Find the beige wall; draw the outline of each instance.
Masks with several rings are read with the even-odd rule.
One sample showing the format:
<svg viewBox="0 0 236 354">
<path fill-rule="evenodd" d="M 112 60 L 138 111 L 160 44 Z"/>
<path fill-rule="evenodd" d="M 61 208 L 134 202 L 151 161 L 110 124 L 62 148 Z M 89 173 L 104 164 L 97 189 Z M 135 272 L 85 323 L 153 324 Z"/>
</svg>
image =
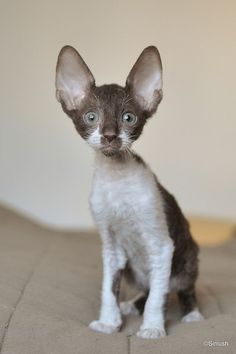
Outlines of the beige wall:
<svg viewBox="0 0 236 354">
<path fill-rule="evenodd" d="M 54 97 L 54 71 L 58 51 L 65 44 L 74 45 L 82 55 L 95 75 L 98 84 L 114 82 L 123 84 L 130 69 L 142 49 L 147 45 L 154 44 L 160 49 L 164 68 L 164 99 L 157 114 L 149 123 L 136 148 L 150 164 L 161 180 L 177 197 L 185 211 L 192 214 L 225 217 L 234 219 L 236 214 L 236 165 L 235 161 L 236 143 L 235 93 L 236 73 L 235 19 L 236 1 L 204 0 L 200 1 L 148 0 L 90 1 L 70 0 L 64 1 L 2 0 L 0 4 L 0 41 L 1 45 L 0 60 L 0 95 L 1 99 L 0 122 L 0 195 L 1 201 L 53 226 L 64 227 L 88 227 L 92 225 L 87 202 L 92 171 L 93 154 L 75 131 L 70 121 L 62 112 Z"/>
</svg>

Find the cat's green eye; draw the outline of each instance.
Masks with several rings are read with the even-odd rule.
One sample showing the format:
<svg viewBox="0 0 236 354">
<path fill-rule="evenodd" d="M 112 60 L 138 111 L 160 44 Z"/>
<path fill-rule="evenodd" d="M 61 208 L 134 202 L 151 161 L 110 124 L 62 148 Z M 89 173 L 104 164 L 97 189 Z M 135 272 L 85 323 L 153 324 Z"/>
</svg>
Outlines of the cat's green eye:
<svg viewBox="0 0 236 354">
<path fill-rule="evenodd" d="M 123 113 L 122 118 L 122 122 L 126 124 L 131 126 L 135 124 L 137 121 L 137 116 L 134 114 L 130 112 L 125 112 L 127 113 Z"/>
<path fill-rule="evenodd" d="M 93 125 L 97 123 L 99 119 L 98 113 L 90 111 L 91 112 L 87 112 L 84 116 L 83 118 L 86 124 L 91 125 Z"/>
</svg>

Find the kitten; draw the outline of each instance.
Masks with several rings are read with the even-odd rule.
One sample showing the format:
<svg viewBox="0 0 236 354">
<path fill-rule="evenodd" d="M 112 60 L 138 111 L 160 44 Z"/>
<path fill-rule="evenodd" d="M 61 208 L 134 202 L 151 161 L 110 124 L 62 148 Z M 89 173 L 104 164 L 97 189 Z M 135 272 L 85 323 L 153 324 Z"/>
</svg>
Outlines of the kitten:
<svg viewBox="0 0 236 354">
<path fill-rule="evenodd" d="M 90 327 L 94 330 L 106 333 L 110 333 L 121 330 L 122 315 L 143 313 L 143 322 L 137 335 L 144 338 L 158 338 L 165 335 L 165 307 L 168 293 L 172 290 L 177 291 L 184 316 L 182 320 L 186 322 L 197 321 L 203 318 L 198 309 L 195 291 L 195 283 L 198 273 L 198 248 L 190 233 L 189 226 L 175 199 L 159 182 L 148 166 L 131 148 L 132 143 L 138 139 L 146 122 L 155 112 L 162 98 L 162 65 L 158 50 L 153 45 L 144 49 L 129 74 L 124 88 L 115 84 L 97 87 L 93 76 L 82 58 L 73 47 L 64 46 L 59 54 L 56 71 L 56 96 L 64 111 L 72 120 L 79 134 L 96 151 L 95 168 L 90 199 L 91 210 L 103 243 L 103 274 L 102 301 L 99 320 L 91 322 Z M 122 274 L 142 291 L 140 297 L 118 304 L 120 282 Z"/>
</svg>

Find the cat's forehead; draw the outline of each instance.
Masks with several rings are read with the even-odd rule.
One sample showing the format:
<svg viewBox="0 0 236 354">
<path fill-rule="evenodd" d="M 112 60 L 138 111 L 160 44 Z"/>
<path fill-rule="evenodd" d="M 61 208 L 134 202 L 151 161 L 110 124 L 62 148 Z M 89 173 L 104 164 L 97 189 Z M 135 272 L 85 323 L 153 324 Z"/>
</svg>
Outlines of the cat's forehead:
<svg viewBox="0 0 236 354">
<path fill-rule="evenodd" d="M 124 111 L 124 110 L 137 111 L 137 108 L 134 101 L 125 88 L 121 86 L 114 84 L 105 85 L 94 88 L 93 95 L 93 102 L 97 108 L 105 113 L 116 113 Z"/>
<path fill-rule="evenodd" d="M 121 102 L 125 100 L 127 96 L 127 92 L 126 92 L 125 88 L 115 84 L 111 84 L 107 85 L 103 85 L 98 87 L 95 87 L 94 93 L 97 97 L 101 103 L 108 104 L 116 104 L 116 103 L 121 101 Z"/>
<path fill-rule="evenodd" d="M 107 84 L 100 86 L 95 86 L 84 101 L 78 108 L 78 114 L 82 115 L 89 111 L 98 111 L 101 117 L 108 118 L 118 118 L 122 113 L 127 112 L 131 112 L 135 114 L 141 118 L 144 114 L 134 98 L 129 92 L 126 87 L 123 87 L 116 84 Z"/>
</svg>

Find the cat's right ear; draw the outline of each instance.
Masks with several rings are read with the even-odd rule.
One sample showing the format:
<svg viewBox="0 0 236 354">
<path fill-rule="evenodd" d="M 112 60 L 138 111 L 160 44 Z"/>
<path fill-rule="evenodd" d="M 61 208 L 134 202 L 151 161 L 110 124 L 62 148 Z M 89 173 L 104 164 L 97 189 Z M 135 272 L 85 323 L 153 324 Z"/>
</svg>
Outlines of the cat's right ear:
<svg viewBox="0 0 236 354">
<path fill-rule="evenodd" d="M 56 69 L 56 97 L 59 102 L 64 104 L 67 110 L 72 110 L 77 108 L 90 92 L 92 88 L 96 84 L 93 76 L 86 64 L 79 54 L 73 47 L 69 46 L 64 46 L 61 50 L 59 54 Z"/>
<path fill-rule="evenodd" d="M 156 111 L 157 107 L 160 102 L 162 98 L 162 65 L 160 55 L 156 47 L 150 46 L 145 48 L 134 65 L 127 78 L 126 83 L 126 87 L 130 93 L 132 97 L 136 100 L 142 109 L 151 115 Z"/>
</svg>

